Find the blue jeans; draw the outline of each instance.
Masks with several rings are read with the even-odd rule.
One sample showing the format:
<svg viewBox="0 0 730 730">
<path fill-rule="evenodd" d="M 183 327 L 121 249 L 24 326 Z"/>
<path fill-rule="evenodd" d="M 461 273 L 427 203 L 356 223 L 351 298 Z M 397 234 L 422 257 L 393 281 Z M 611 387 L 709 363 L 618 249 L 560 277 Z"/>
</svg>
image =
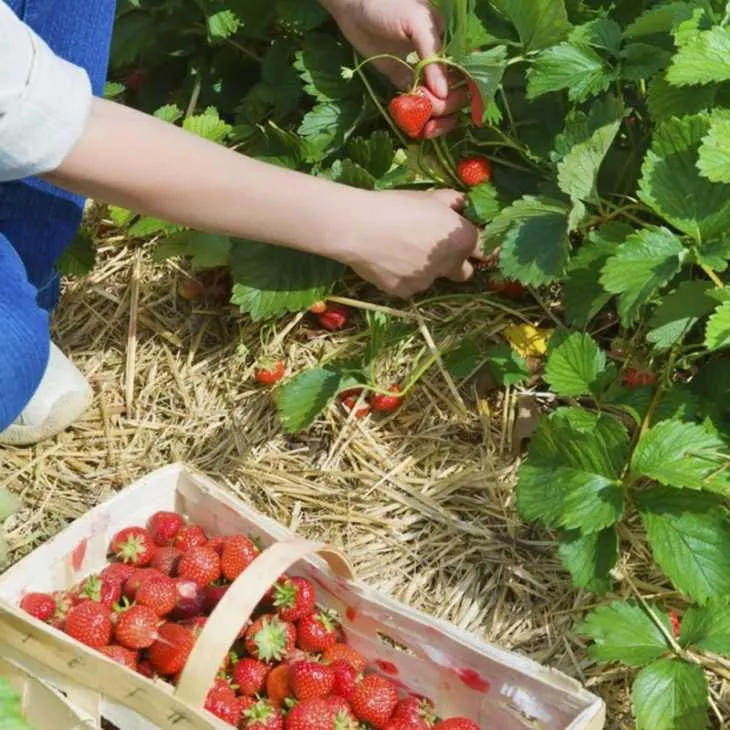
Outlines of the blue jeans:
<svg viewBox="0 0 730 730">
<path fill-rule="evenodd" d="M 0 184 L 0 432 L 12 423 L 32 397 L 45 371 L 50 345 L 49 314 L 58 302 L 60 281 L 55 267 L 58 259 L 76 234 L 81 221 L 85 200 L 79 196 L 61 190 L 37 178 Z M 34 30 L 58 55 L 86 69 L 96 95 L 102 95 L 106 76 L 116 0 L 5 0 L 11 9 Z"/>
</svg>

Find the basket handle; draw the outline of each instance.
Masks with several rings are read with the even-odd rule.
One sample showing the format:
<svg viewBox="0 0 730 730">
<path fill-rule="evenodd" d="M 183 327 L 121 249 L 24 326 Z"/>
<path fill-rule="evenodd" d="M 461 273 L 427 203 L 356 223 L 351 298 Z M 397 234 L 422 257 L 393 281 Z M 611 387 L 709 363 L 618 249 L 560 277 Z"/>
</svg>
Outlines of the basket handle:
<svg viewBox="0 0 730 730">
<path fill-rule="evenodd" d="M 188 706 L 197 710 L 202 708 L 220 667 L 240 631 L 273 584 L 293 565 L 307 555 L 318 554 L 327 562 L 336 576 L 349 580 L 354 579 L 354 572 L 348 561 L 342 553 L 325 544 L 299 539 L 294 539 L 275 543 L 259 555 L 231 585 L 210 616 L 197 640 L 179 680 L 175 696 Z"/>
</svg>

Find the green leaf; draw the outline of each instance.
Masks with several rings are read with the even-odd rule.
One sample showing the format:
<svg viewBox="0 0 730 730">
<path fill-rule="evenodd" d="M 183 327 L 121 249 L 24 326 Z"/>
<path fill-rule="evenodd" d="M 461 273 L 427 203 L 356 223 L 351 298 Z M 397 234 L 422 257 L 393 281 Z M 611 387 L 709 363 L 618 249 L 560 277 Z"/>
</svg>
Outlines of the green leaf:
<svg viewBox="0 0 730 730">
<path fill-rule="evenodd" d="M 635 498 L 644 523 L 655 560 L 676 587 L 680 591 L 702 605 L 712 599 L 730 594 L 730 563 L 727 559 L 730 549 L 730 528 L 722 502 L 714 495 L 701 492 L 691 492 L 664 487 L 658 487 L 649 491 L 635 493 Z"/>
<path fill-rule="evenodd" d="M 183 226 L 178 225 L 164 220 L 147 216 L 143 216 L 128 228 L 128 233 L 130 237 L 139 238 L 146 238 L 161 234 L 172 234 L 183 230 Z"/>
<path fill-rule="evenodd" d="M 705 344 L 709 349 L 713 351 L 730 346 L 730 302 L 725 302 L 719 306 L 708 320 L 705 339 Z"/>
<path fill-rule="evenodd" d="M 368 138 L 357 137 L 350 140 L 348 151 L 352 160 L 366 170 L 376 178 L 380 178 L 390 171 L 395 159 L 395 151 L 391 135 L 384 130 L 377 130 Z"/>
<path fill-rule="evenodd" d="M 610 416 L 599 415 L 577 409 L 561 408 L 543 420 L 532 438 L 526 462 L 521 466 L 516 492 L 519 510 L 524 518 L 543 522 L 547 527 L 565 527 L 586 532 L 596 532 L 615 523 L 623 515 L 624 497 L 619 475 L 628 455 L 628 436 L 623 426 Z"/>
<path fill-rule="evenodd" d="M 169 123 L 174 123 L 183 117 L 183 111 L 175 104 L 168 104 L 158 108 L 155 112 L 153 116 Z"/>
<path fill-rule="evenodd" d="M 679 1 L 681 2 L 670 2 L 648 9 L 625 29 L 624 38 L 634 38 L 671 32 L 678 24 L 692 17 L 696 5 L 692 2 Z"/>
<path fill-rule="evenodd" d="M 239 306 L 242 312 L 249 313 L 254 321 L 271 318 L 290 312 L 303 311 L 316 302 L 326 298 L 333 284 L 344 272 L 344 267 L 337 262 L 311 254 L 256 242 L 238 241 L 233 247 L 231 254 L 231 264 L 234 287 L 231 302 Z"/>
<path fill-rule="evenodd" d="M 183 128 L 188 131 L 210 141 L 218 143 L 223 143 L 230 134 L 233 128 L 230 124 L 220 119 L 218 111 L 213 107 L 208 107 L 202 114 L 190 116 L 183 121 Z"/>
<path fill-rule="evenodd" d="M 662 659 L 641 670 L 634 681 L 632 692 L 633 708 L 637 723 L 637 730 L 699 730 L 707 726 L 708 696 L 708 689 L 703 667 L 677 659 Z"/>
<path fill-rule="evenodd" d="M 582 102 L 607 90 L 616 77 L 615 72 L 607 66 L 602 58 L 590 47 L 573 45 L 569 43 L 562 43 L 540 53 L 528 73 L 527 95 L 530 100 L 547 93 L 566 90 L 571 101 Z"/>
<path fill-rule="evenodd" d="M 609 52 L 616 58 L 619 54 L 622 42 L 622 31 L 620 25 L 614 20 L 607 18 L 598 18 L 573 28 L 568 39 L 572 44 L 589 46 L 596 49 Z"/>
<path fill-rule="evenodd" d="M 551 46 L 567 38 L 570 26 L 564 0 L 492 0 L 492 5 L 509 18 L 517 30 L 521 43 L 526 51 L 535 51 Z"/>
<path fill-rule="evenodd" d="M 730 183 L 730 115 L 726 114 L 716 114 L 711 117 L 711 124 L 708 134 L 703 138 L 699 153 L 698 168 L 702 175 L 712 182 L 719 183 Z"/>
<path fill-rule="evenodd" d="M 621 78 L 638 82 L 652 77 L 667 66 L 671 58 L 671 53 L 656 46 L 644 43 L 631 43 L 624 47 L 621 53 Z"/>
<path fill-rule="evenodd" d="M 64 251 L 56 265 L 57 270 L 63 275 L 68 276 L 77 276 L 81 277 L 86 276 L 93 270 L 96 262 L 96 251 L 92 237 L 86 231 L 79 231 L 76 235 L 71 243 Z"/>
<path fill-rule="evenodd" d="M 500 211 L 500 207 L 497 190 L 490 182 L 479 184 L 470 190 L 467 197 L 464 215 L 470 220 L 478 225 L 483 225 L 493 220 Z"/>
<path fill-rule="evenodd" d="M 724 237 L 724 238 L 703 242 L 693 251 L 698 265 L 702 266 L 717 272 L 724 272 L 728 267 L 728 262 L 730 259 L 730 237 Z"/>
<path fill-rule="evenodd" d="M 668 486 L 715 491 L 728 494 L 730 489 L 730 472 L 726 468 L 730 459 L 722 441 L 699 425 L 674 421 L 663 421 L 651 428 L 639 441 L 632 456 L 631 475 L 634 480 L 644 477 Z"/>
<path fill-rule="evenodd" d="M 682 618 L 680 641 L 683 647 L 691 646 L 718 654 L 730 655 L 730 608 L 726 599 L 703 606 L 690 606 Z"/>
<path fill-rule="evenodd" d="M 711 283 L 700 281 L 685 281 L 680 283 L 676 290 L 665 296 L 653 313 L 649 325 L 651 329 L 647 334 L 647 340 L 653 344 L 657 350 L 662 351 L 667 350 L 682 340 L 702 317 L 706 315 L 715 308 L 716 302 L 706 294 L 711 287 Z"/>
<path fill-rule="evenodd" d="M 114 99 L 120 96 L 125 92 L 126 88 L 122 83 L 115 82 L 111 82 L 107 81 L 104 88 L 103 97 L 106 99 Z"/>
<path fill-rule="evenodd" d="M 617 602 L 600 607 L 589 614 L 579 629 L 580 633 L 588 636 L 595 642 L 590 648 L 591 656 L 598 661 L 605 662 L 619 661 L 629 666 L 636 667 L 643 666 L 657 659 L 670 650 L 670 646 L 661 630 L 646 610 L 634 602 Z M 671 626 L 664 613 L 657 609 L 655 613 L 669 631 Z"/>
<path fill-rule="evenodd" d="M 674 117 L 700 113 L 713 107 L 718 91 L 718 87 L 713 85 L 693 88 L 692 93 L 688 94 L 686 89 L 670 85 L 664 76 L 657 76 L 649 82 L 647 102 L 652 119 L 657 123 L 666 121 Z"/>
<path fill-rule="evenodd" d="M 558 165 L 558 184 L 561 190 L 574 200 L 589 201 L 597 201 L 596 182 L 599 171 L 606 155 L 613 143 L 620 128 L 624 114 L 624 105 L 612 99 L 607 102 L 602 101 L 596 102 L 590 116 L 591 121 L 599 118 L 603 121 L 586 138 L 575 143 Z"/>
<path fill-rule="evenodd" d="M 601 278 L 601 283 L 606 290 L 619 296 L 618 310 L 624 324 L 629 325 L 637 319 L 641 309 L 658 290 L 670 282 L 679 271 L 688 253 L 681 240 L 666 228 L 646 228 L 628 237 L 625 242 L 618 247 L 617 252 L 606 261 Z"/>
<path fill-rule="evenodd" d="M 545 369 L 544 379 L 558 396 L 570 396 L 599 395 L 605 382 L 606 366 L 606 355 L 588 334 L 575 332 L 573 333 L 562 333 L 556 336 L 551 343 L 548 360 Z"/>
<path fill-rule="evenodd" d="M 343 375 L 339 372 L 323 368 L 315 368 L 304 372 L 297 375 L 285 383 L 277 390 L 276 399 L 278 414 L 284 428 L 288 433 L 297 433 L 308 428 L 332 401 L 338 392 Z"/>
<path fill-rule="evenodd" d="M 618 246 L 631 234 L 633 229 L 621 223 L 610 222 L 589 234 L 588 242 L 581 247 L 570 262 L 564 287 L 565 306 L 568 322 L 574 326 L 583 327 L 611 300 L 611 294 L 606 292 L 600 281 L 603 268 L 607 260 L 616 250 Z"/>
<path fill-rule="evenodd" d="M 335 161 L 329 171 L 325 175 L 330 179 L 341 184 L 368 190 L 375 190 L 376 183 L 375 178 L 365 169 L 353 161 L 348 159 Z"/>
<path fill-rule="evenodd" d="M 290 169 L 296 170 L 300 169 L 304 151 L 302 142 L 298 136 L 292 132 L 279 128 L 274 122 L 269 121 L 268 125 L 259 129 L 256 138 L 247 144 L 246 152 L 258 160 Z"/>
<path fill-rule="evenodd" d="M 482 359 L 478 345 L 474 340 L 465 340 L 452 349 L 445 352 L 443 356 L 443 364 L 447 371 L 453 378 L 460 379 L 468 377 L 475 369 L 479 364 Z"/>
<path fill-rule="evenodd" d="M 675 54 L 667 73 L 667 81 L 676 86 L 693 86 L 710 83 L 730 80 L 730 28 L 716 26 L 709 30 L 695 33 L 686 37 Z"/>
<path fill-rule="evenodd" d="M 186 231 L 159 241 L 153 251 L 153 259 L 162 260 L 175 257 L 189 257 L 194 267 L 203 269 L 229 265 L 232 243 L 229 237 L 194 231 Z"/>
<path fill-rule="evenodd" d="M 24 718 L 20 697 L 8 680 L 4 677 L 0 677 L 0 727 L 3 730 L 33 730 Z"/>
<path fill-rule="evenodd" d="M 527 285 L 539 285 L 549 283 L 560 278 L 565 269 L 569 256 L 568 223 L 568 209 L 563 203 L 546 198 L 526 196 L 503 210 L 484 230 L 485 251 L 489 250 L 490 241 L 493 247 L 501 244 L 501 262 L 504 274 L 509 278 L 516 279 Z"/>
<path fill-rule="evenodd" d="M 526 361 L 509 345 L 496 345 L 487 349 L 486 357 L 491 372 L 502 386 L 507 386 L 516 385 L 524 382 L 529 378 L 530 374 Z"/>
<path fill-rule="evenodd" d="M 351 99 L 360 95 L 359 86 L 342 78 L 341 69 L 352 65 L 352 50 L 332 36 L 319 33 L 309 33 L 304 39 L 302 50 L 297 52 L 294 67 L 299 73 L 304 83 L 305 92 L 320 102 L 333 102 L 345 99 Z"/>
<path fill-rule="evenodd" d="M 720 236 L 730 227 L 730 185 L 712 183 L 701 175 L 697 167 L 700 144 L 709 130 L 709 122 L 705 116 L 697 115 L 676 119 L 671 119 L 659 125 L 643 165 L 639 196 L 644 202 L 655 210 L 657 214 L 699 242 Z"/>
<path fill-rule="evenodd" d="M 690 421 L 695 420 L 702 409 L 698 399 L 685 385 L 675 384 L 665 391 L 654 413 L 654 418 L 657 422 L 665 420 Z M 618 389 L 613 395 L 610 401 L 614 405 L 627 411 L 639 426 L 642 423 L 652 403 L 655 390 L 651 387 L 643 387 L 633 390 L 622 388 Z"/>
<path fill-rule="evenodd" d="M 610 573 L 616 563 L 618 556 L 618 538 L 615 528 L 611 527 L 601 531 L 584 535 L 577 530 L 561 532 L 559 536 L 559 556 L 563 567 L 571 573 L 574 586 L 602 595 L 611 590 L 612 584 Z"/>
<path fill-rule="evenodd" d="M 496 46 L 495 48 L 470 54 L 461 61 L 460 65 L 472 79 L 480 92 L 484 105 L 484 121 L 488 123 L 495 123 L 499 121 L 501 115 L 498 107 L 494 101 L 496 93 L 501 83 L 506 68 L 507 50 L 505 46 Z"/>
<path fill-rule="evenodd" d="M 305 155 L 307 162 L 318 162 L 330 154 L 340 149 L 345 143 L 356 127 L 362 113 L 362 106 L 359 100 L 346 100 L 341 102 L 323 103 L 317 105 L 305 115 L 297 131 L 306 141 Z"/>
<path fill-rule="evenodd" d="M 322 25 L 329 17 L 327 12 L 323 6 L 315 0 L 276 0 L 278 21 L 287 29 L 300 33 L 308 33 Z"/>
<path fill-rule="evenodd" d="M 208 16 L 208 31 L 210 39 L 219 40 L 224 40 L 229 38 L 235 34 L 240 26 L 240 19 L 229 9 L 219 11 Z"/>
<path fill-rule="evenodd" d="M 4 522 L 9 517 L 15 513 L 20 508 L 21 504 L 18 498 L 6 489 L 0 489 L 0 523 Z"/>
</svg>

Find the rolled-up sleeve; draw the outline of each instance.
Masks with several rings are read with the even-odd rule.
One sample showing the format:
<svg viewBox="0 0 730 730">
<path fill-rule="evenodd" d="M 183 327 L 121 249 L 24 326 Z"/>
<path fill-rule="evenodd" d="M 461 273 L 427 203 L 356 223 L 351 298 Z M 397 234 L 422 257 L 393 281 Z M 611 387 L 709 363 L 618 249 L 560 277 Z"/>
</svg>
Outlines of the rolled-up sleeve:
<svg viewBox="0 0 730 730">
<path fill-rule="evenodd" d="M 0 181 L 14 180 L 55 170 L 63 161 L 82 135 L 89 115 L 92 96 L 90 81 L 85 70 L 67 62 L 53 53 L 46 43 L 25 24 L 17 18 L 4 1 L 0 0 Z"/>
</svg>

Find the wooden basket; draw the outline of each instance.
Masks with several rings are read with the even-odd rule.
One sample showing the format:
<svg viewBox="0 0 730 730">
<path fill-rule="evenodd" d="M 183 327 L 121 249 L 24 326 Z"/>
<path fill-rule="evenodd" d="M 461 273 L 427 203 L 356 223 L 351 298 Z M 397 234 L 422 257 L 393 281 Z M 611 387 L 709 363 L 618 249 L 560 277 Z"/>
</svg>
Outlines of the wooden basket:
<svg viewBox="0 0 730 730">
<path fill-rule="evenodd" d="M 58 692 L 45 684 L 37 677 L 30 674 L 19 665 L 6 658 L 6 653 L 0 643 L 0 678 L 7 680 L 20 697 L 22 711 L 29 725 L 36 730 L 87 730 L 98 726 L 94 719 L 74 706 Z M 0 716 L 0 727 L 4 725 Z"/>
<path fill-rule="evenodd" d="M 243 504 L 203 476 L 180 464 L 153 472 L 81 518 L 0 577 L 0 639 L 24 666 L 74 698 L 73 702 L 97 719 L 104 717 L 122 729 L 223 730 L 231 728 L 201 709 L 217 670 L 240 629 L 261 598 L 284 571 L 304 576 L 316 583 L 319 603 L 340 613 L 346 639 L 379 670 L 410 691 L 432 698 L 442 716 L 464 715 L 490 730 L 602 730 L 606 713 L 603 701 L 563 674 L 541 666 L 517 654 L 498 649 L 453 626 L 406 607 L 353 580 L 349 562 L 333 548 L 299 539 L 283 526 Z M 144 523 L 153 512 L 172 509 L 186 515 L 210 534 L 251 533 L 266 549 L 231 587 L 208 620 L 176 688 L 164 682 L 150 680 L 128 670 L 20 611 L 17 606 L 25 592 L 63 590 L 104 566 L 110 539 L 119 528 Z"/>
</svg>

